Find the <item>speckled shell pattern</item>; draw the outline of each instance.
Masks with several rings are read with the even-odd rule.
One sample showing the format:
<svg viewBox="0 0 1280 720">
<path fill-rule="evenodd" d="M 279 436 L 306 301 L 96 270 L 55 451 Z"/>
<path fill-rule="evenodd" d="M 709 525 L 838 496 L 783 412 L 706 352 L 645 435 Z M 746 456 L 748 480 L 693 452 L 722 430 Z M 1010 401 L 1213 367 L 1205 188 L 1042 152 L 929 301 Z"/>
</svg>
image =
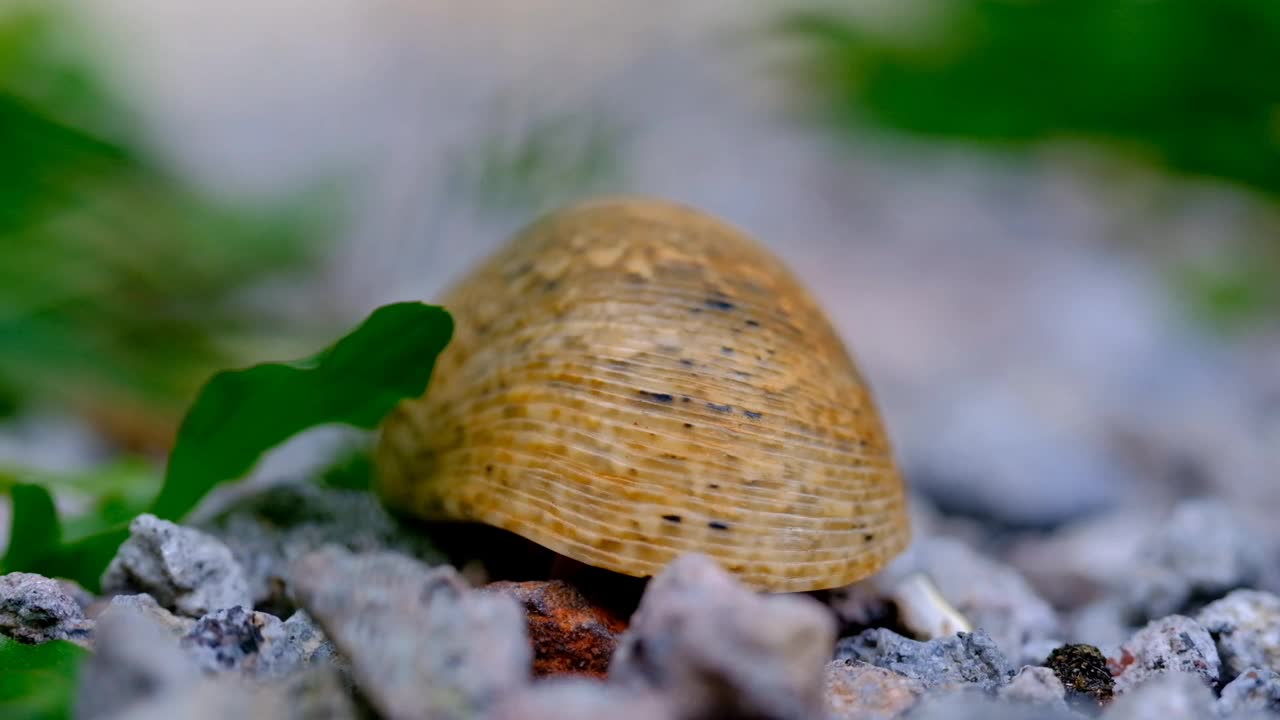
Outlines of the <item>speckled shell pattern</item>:
<svg viewBox="0 0 1280 720">
<path fill-rule="evenodd" d="M 905 490 L 871 392 L 821 308 L 776 255 L 741 232 L 695 209 L 653 199 L 609 198 L 553 212 L 522 231 L 445 295 L 441 302 L 455 316 L 455 337 L 440 358 L 425 396 L 399 404 L 383 425 L 376 458 L 379 492 L 390 508 L 429 520 L 477 521 L 502 528 L 575 560 L 628 575 L 651 576 L 679 554 L 696 551 L 713 557 L 751 587 L 762 591 L 797 592 L 842 586 L 871 574 L 904 549 L 909 537 Z"/>
</svg>

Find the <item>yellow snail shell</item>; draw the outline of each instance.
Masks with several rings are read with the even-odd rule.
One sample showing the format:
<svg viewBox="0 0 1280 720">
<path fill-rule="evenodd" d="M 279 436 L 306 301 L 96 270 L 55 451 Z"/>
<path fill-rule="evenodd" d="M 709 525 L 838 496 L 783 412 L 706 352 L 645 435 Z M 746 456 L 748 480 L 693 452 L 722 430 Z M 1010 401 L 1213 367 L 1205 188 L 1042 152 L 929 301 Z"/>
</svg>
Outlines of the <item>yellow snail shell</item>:
<svg viewBox="0 0 1280 720">
<path fill-rule="evenodd" d="M 910 535 L 903 484 L 873 396 L 834 328 L 808 291 L 772 253 L 741 232 L 701 212 L 663 201 L 623 197 L 574 206 L 547 215 L 523 230 L 440 300 L 456 319 L 455 337 L 439 359 L 426 395 L 402 403 L 385 419 L 377 452 L 378 490 L 389 507 L 424 519 L 480 522 L 501 528 L 583 563 L 633 576 L 652 576 L 676 556 L 690 551 L 709 555 L 750 586 L 763 591 L 804 591 L 842 586 L 873 573 L 905 548 Z"/>
</svg>

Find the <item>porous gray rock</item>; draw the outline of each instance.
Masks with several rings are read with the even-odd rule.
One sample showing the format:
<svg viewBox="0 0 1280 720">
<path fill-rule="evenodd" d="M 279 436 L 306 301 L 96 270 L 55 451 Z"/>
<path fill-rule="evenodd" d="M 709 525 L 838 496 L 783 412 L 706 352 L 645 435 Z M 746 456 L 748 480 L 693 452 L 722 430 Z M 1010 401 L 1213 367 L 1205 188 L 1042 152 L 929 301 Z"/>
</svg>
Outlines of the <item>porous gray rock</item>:
<svg viewBox="0 0 1280 720">
<path fill-rule="evenodd" d="M 686 554 L 671 562 L 650 582 L 608 668 L 610 681 L 638 690 L 652 689 L 672 699 L 678 718 L 729 717 L 811 718 L 822 711 L 823 668 L 830 659 L 836 632 L 834 617 L 820 602 L 802 595 L 765 595 L 752 592 L 706 555 Z"/>
<path fill-rule="evenodd" d="M 963 543 L 949 538 L 927 538 L 918 543 L 916 561 L 946 599 L 978 629 L 985 631 L 1007 657 L 1017 664 L 1034 663 L 1044 660 L 1039 651 L 1060 644 L 1061 624 L 1053 608 L 1039 596 L 1020 574 L 1011 567 L 984 556 Z"/>
<path fill-rule="evenodd" d="M 1067 709 L 1042 705 L 1019 703 L 996 699 L 974 687 L 955 688 L 926 695 L 905 717 L 911 720 L 1084 720 L 1084 717 Z"/>
<path fill-rule="evenodd" d="M 1280 674 L 1268 669 L 1250 668 L 1243 671 L 1222 689 L 1218 703 L 1219 714 L 1230 717 L 1243 714 L 1247 712 L 1268 712 L 1280 714 Z"/>
<path fill-rule="evenodd" d="M 1027 665 L 1021 668 L 1008 683 L 1000 687 L 997 692 L 999 698 L 1008 702 L 1048 706 L 1064 710 L 1068 709 L 1065 700 L 1066 693 L 1063 683 L 1049 667 Z"/>
<path fill-rule="evenodd" d="M 1208 631 L 1215 641 L 1223 665 L 1222 680 L 1228 681 L 1249 668 L 1263 668 L 1280 672 L 1280 597 L 1270 593 L 1252 590 L 1237 590 L 1201 609 L 1196 618 Z"/>
<path fill-rule="evenodd" d="M 451 566 L 428 568 L 410 557 L 388 552 L 353 554 L 339 547 L 327 547 L 297 559 L 289 574 L 289 585 L 298 603 L 319 625 L 348 660 L 357 685 L 381 716 L 393 720 L 428 717 L 446 720 L 481 715 L 503 696 L 526 685 L 531 679 L 532 655 L 524 613 L 512 597 L 470 589 Z"/>
<path fill-rule="evenodd" d="M 215 538 L 192 528 L 183 527 L 148 514 L 141 514 L 130 523 L 130 537 L 121 546 L 102 578 L 103 592 L 131 594 L 142 592 L 149 594 L 161 605 L 181 615 L 197 618 L 214 611 L 237 606 L 252 607 L 252 598 L 242 571 L 229 549 Z"/>
<path fill-rule="evenodd" d="M 676 715 L 666 698 L 654 692 L 626 689 L 579 677 L 557 677 L 538 682 L 515 692 L 498 702 L 487 716 L 485 720 L 599 720 L 604 717 L 613 720 L 676 720 Z"/>
<path fill-rule="evenodd" d="M 1232 590 L 1253 585 L 1264 575 L 1268 549 L 1230 508 L 1225 502 L 1198 498 L 1180 503 L 1165 522 L 1157 524 L 1153 533 L 1140 545 L 1135 565 L 1125 585 L 1129 609 L 1139 620 L 1157 618 L 1188 610 L 1197 598 L 1216 598 Z"/>
<path fill-rule="evenodd" d="M 41 643 L 53 640 L 67 640 L 84 643 L 93 629 L 93 622 L 87 619 L 79 603 L 55 580 L 31 573 L 14 572 L 0 576 L 0 633 L 25 643 Z"/>
<path fill-rule="evenodd" d="M 1197 674 L 1207 684 L 1216 683 L 1220 674 L 1221 662 L 1212 638 L 1204 627 L 1189 617 L 1172 615 L 1149 623 L 1141 629 L 1128 641 L 1121 646 L 1119 657 L 1109 658 L 1108 662 L 1115 668 L 1115 690 L 1118 694 L 1126 692 L 1156 675 L 1171 672 L 1184 672 Z"/>
<path fill-rule="evenodd" d="M 1170 670 L 1157 674 L 1144 676 L 1142 680 L 1131 685 L 1127 693 L 1116 697 L 1102 714 L 1103 720 L 1204 720 L 1213 716 L 1215 700 L 1212 690 L 1199 673 Z"/>
<path fill-rule="evenodd" d="M 129 707 L 126 712 L 110 715 L 110 720 L 225 720 L 230 717 L 239 720 L 355 720 L 361 717 L 335 670 L 329 668 L 306 671 L 275 683 L 258 683 L 239 676 L 225 674 L 207 677 L 188 687 L 177 688 L 150 697 Z"/>
<path fill-rule="evenodd" d="M 854 660 L 839 660 L 828 663 L 824 671 L 824 697 L 828 717 L 834 720 L 888 720 L 899 717 L 912 707 L 925 692 L 924 686 L 920 681 L 897 672 Z"/>
<path fill-rule="evenodd" d="M 885 628 L 872 628 L 852 637 L 842 639 L 836 646 L 835 659 L 854 659 L 888 669 L 918 680 L 929 690 L 949 688 L 972 684 L 986 691 L 994 691 L 1013 677 L 1014 671 L 1009 661 L 985 632 L 959 633 L 952 637 L 920 642 L 903 637 Z"/>
<path fill-rule="evenodd" d="M 235 671 L 258 678 L 278 677 L 298 671 L 310 664 L 316 655 L 331 656 L 333 651 L 322 634 L 303 612 L 283 622 L 268 613 L 247 611 L 240 606 L 212 613 L 200 619 L 182 639 L 181 646 L 204 670 L 211 672 Z"/>
<path fill-rule="evenodd" d="M 101 613 L 104 615 L 125 610 L 137 612 L 149 618 L 176 638 L 186 635 L 195 625 L 196 621 L 191 618 L 177 616 L 160 606 L 158 602 L 147 593 L 129 595 L 117 595 L 112 597 Z"/>
<path fill-rule="evenodd" d="M 1127 587 L 1140 549 L 1152 536 L 1161 517 L 1155 513 L 1124 506 L 1114 511 L 1087 517 L 1059 528 L 1048 534 L 1035 534 L 1016 539 L 1003 555 L 1042 596 L 1056 607 L 1073 611 L 1094 603 L 1114 601 L 1117 590 Z"/>
<path fill-rule="evenodd" d="M 226 544 L 244 570 L 255 607 L 267 605 L 275 609 L 288 603 L 283 589 L 291 563 L 301 556 L 326 545 L 335 545 L 354 552 L 396 551 L 434 564 L 443 559 L 424 534 L 405 530 L 385 509 L 376 496 L 369 492 L 326 487 L 313 482 L 301 480 L 277 484 L 239 500 L 204 524 L 202 528 Z"/>
<path fill-rule="evenodd" d="M 179 650 L 177 639 L 146 612 L 126 605 L 116 605 L 98 617 L 94 641 L 95 652 L 83 665 L 78 683 L 75 715 L 78 720 L 103 720 L 110 718 L 132 716 L 134 708 L 155 698 L 190 689 L 198 684 L 201 676 L 198 668 Z"/>
<path fill-rule="evenodd" d="M 1109 655 L 1117 653 L 1120 647 L 1137 629 L 1126 622 L 1126 609 L 1119 600 L 1102 600 L 1079 608 L 1068 617 L 1069 636 L 1077 642 L 1093 645 Z"/>
</svg>

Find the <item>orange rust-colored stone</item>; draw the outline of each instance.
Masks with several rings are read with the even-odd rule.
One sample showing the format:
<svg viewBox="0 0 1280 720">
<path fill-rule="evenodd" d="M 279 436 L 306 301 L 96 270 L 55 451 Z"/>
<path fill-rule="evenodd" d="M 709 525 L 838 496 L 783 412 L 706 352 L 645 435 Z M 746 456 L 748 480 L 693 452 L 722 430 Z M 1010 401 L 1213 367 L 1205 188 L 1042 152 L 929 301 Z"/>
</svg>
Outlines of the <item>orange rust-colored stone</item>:
<svg viewBox="0 0 1280 720">
<path fill-rule="evenodd" d="M 561 580 L 519 582 L 495 582 L 484 587 L 489 591 L 506 593 L 516 598 L 525 608 L 528 620 L 528 628 L 534 649 L 534 674 L 540 676 L 572 674 L 604 679 L 619 636 L 626 628 L 626 623 L 603 608 L 593 605 L 575 588 Z"/>
</svg>

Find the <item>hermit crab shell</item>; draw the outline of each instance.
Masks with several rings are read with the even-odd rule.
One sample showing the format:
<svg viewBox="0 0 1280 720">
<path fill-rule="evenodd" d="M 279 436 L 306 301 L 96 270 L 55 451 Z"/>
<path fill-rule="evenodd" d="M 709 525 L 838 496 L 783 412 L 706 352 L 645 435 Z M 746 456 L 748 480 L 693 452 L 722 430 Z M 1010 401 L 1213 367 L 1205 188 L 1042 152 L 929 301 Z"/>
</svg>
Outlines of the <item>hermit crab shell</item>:
<svg viewBox="0 0 1280 720">
<path fill-rule="evenodd" d="M 391 508 L 430 520 L 476 521 L 508 530 L 579 562 L 633 576 L 651 576 L 681 553 L 703 552 L 759 591 L 803 591 L 841 586 L 875 572 L 905 547 L 909 536 L 903 485 L 872 395 L 839 337 L 811 295 L 773 254 L 735 228 L 690 208 L 651 199 L 620 198 L 579 205 L 550 214 L 528 227 L 448 292 L 441 302 L 455 316 L 456 330 L 423 397 L 402 403 L 384 421 L 376 459 L 379 492 Z"/>
</svg>

